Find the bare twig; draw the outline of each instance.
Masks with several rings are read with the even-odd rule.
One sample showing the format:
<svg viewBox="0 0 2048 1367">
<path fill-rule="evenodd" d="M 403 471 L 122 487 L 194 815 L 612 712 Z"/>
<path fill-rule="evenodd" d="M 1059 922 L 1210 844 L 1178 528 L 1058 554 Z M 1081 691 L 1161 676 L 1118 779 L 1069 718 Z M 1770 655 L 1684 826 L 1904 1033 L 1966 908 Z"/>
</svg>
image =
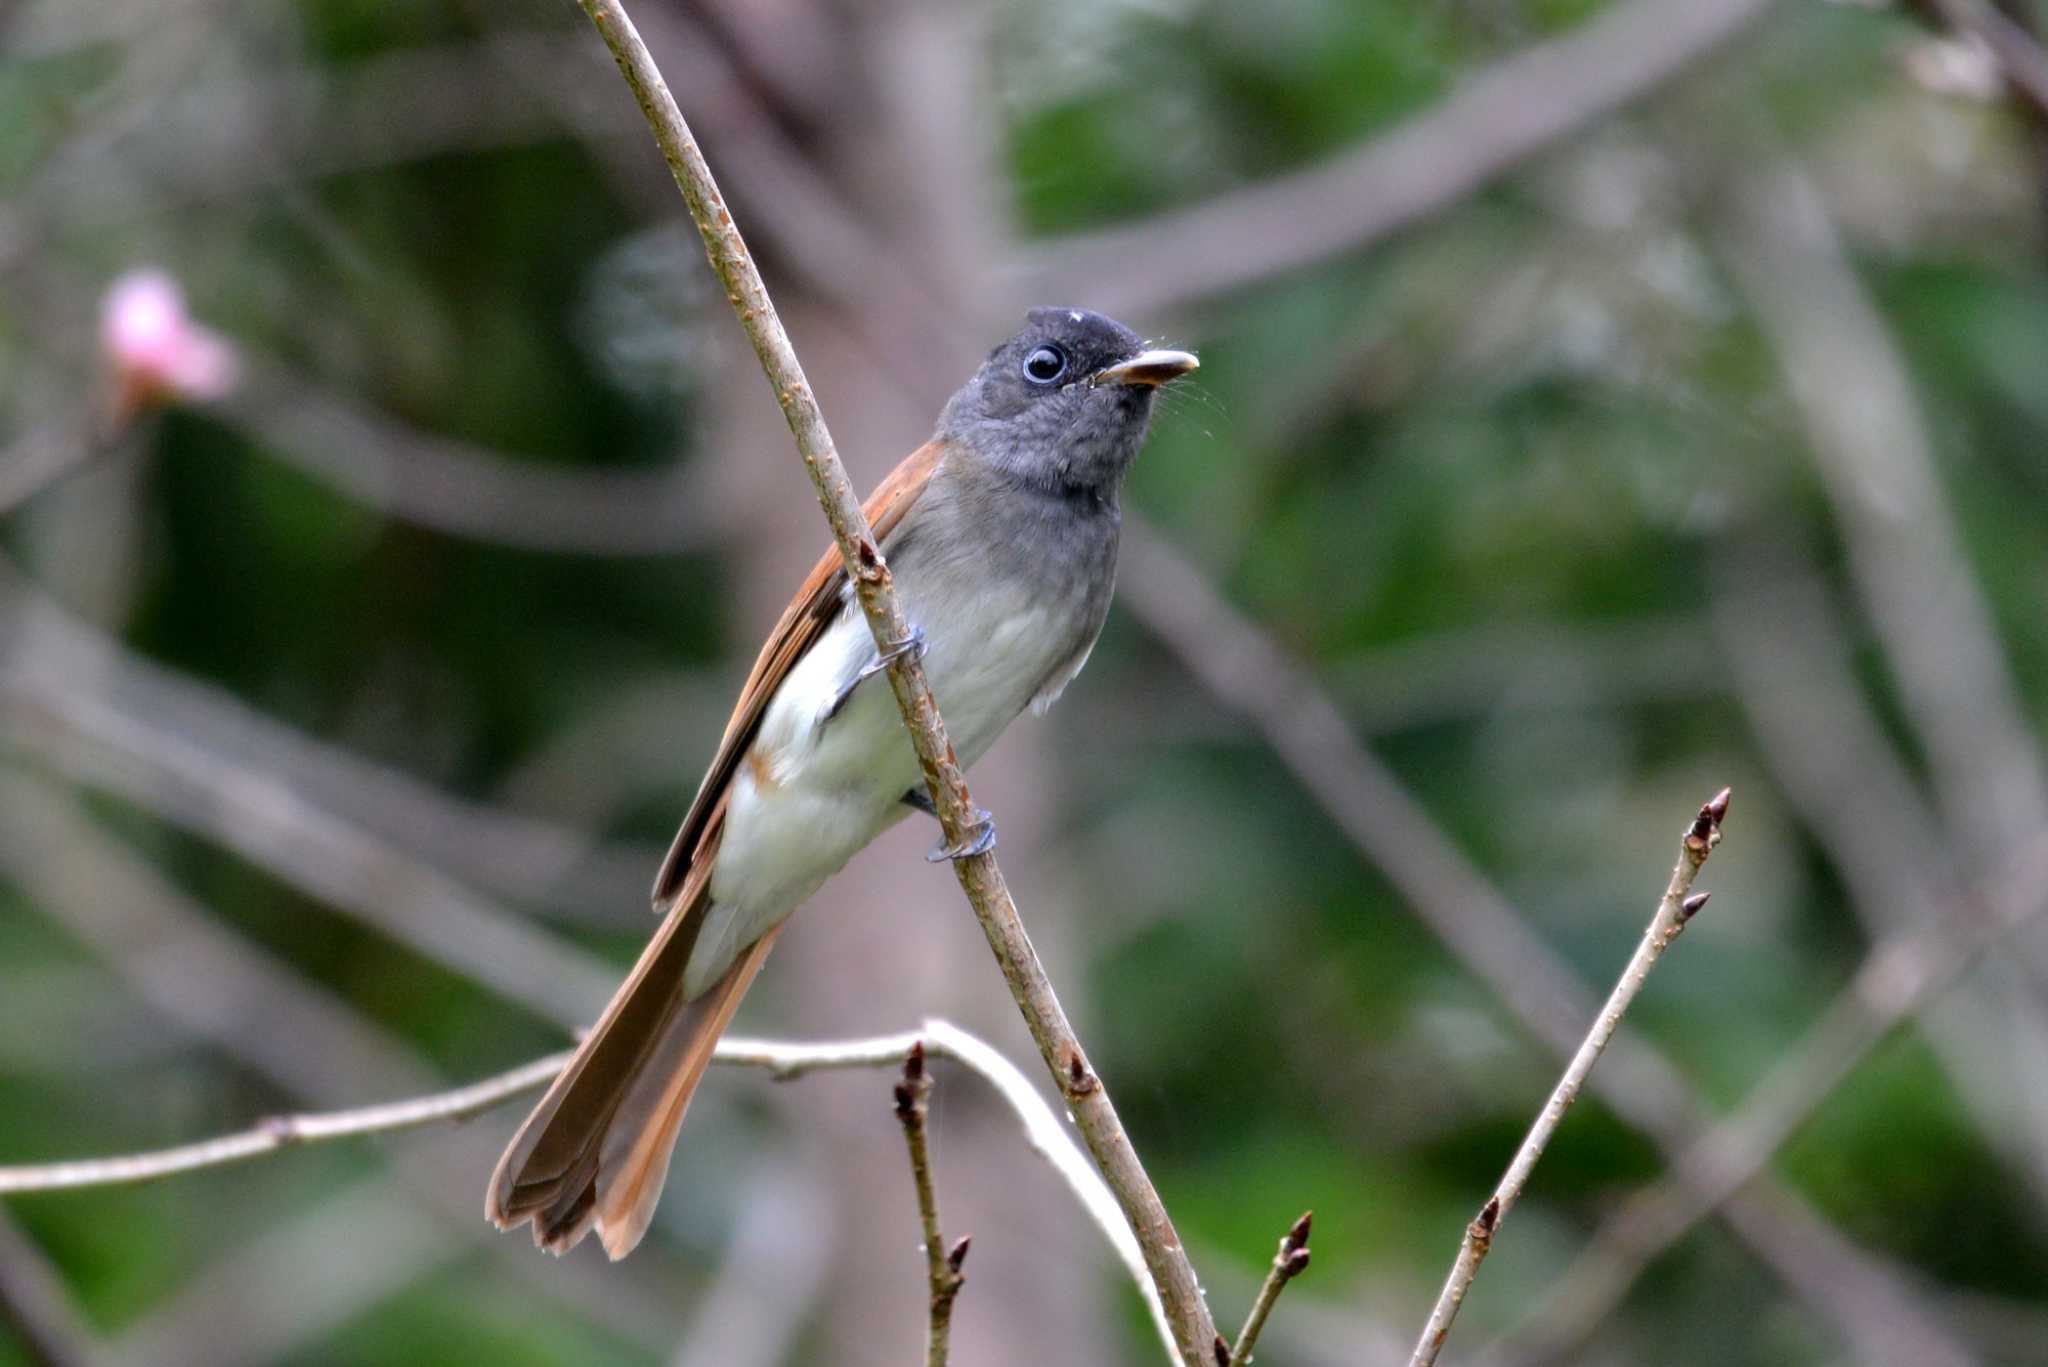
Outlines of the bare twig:
<svg viewBox="0 0 2048 1367">
<path fill-rule="evenodd" d="M 1500 1223 L 1519 1198 L 1529 1176 L 1657 962 L 1711 895 L 1690 893 L 1696 875 L 1718 842 L 1730 795 L 1725 788 L 1703 805 L 1681 838 L 1679 854 L 1666 889 L 1635 952 L 1575 1056 L 1565 1070 L 1495 1190 L 1467 1228 L 1460 1250 L 1412 1356 L 1409 1367 L 1429 1367 L 1434 1363 Z"/>
<path fill-rule="evenodd" d="M 964 1236 L 947 1250 L 941 1232 L 929 1154 L 928 1129 L 928 1100 L 933 1084 L 926 1067 L 922 1040 L 912 1043 L 903 1063 L 902 1080 L 894 1088 L 895 1114 L 904 1131 L 921 1225 L 929 1285 L 929 1326 L 926 1367 L 945 1367 L 953 1304 L 965 1280 L 961 1269 L 970 1246 L 970 1239 Z"/>
<path fill-rule="evenodd" d="M 618 0 L 581 0 L 642 107 L 704 239 L 710 260 L 774 388 L 829 522 L 855 592 L 881 652 L 910 634 L 881 552 L 839 459 L 814 396 L 759 275 L 700 151 L 658 70 Z M 1090 1065 L 1030 942 L 992 852 L 954 862 L 954 868 L 1046 1064 L 1063 1090 L 1083 1136 L 1143 1247 L 1185 1363 L 1196 1367 L 1215 1336 L 1214 1324 L 1174 1227 L 1109 1100 L 1108 1091 Z M 916 653 L 899 654 L 887 672 L 948 842 L 957 844 L 975 823 L 975 809 Z"/>
<path fill-rule="evenodd" d="M 1225 1348 L 1219 1336 L 1217 1344 L 1218 1367 L 1242 1367 L 1251 1362 L 1256 1343 L 1282 1291 L 1288 1282 L 1307 1268 L 1311 1255 L 1307 1242 L 1311 1226 L 1311 1212 L 1304 1212 L 1281 1239 L 1275 1256 L 1234 1346 Z"/>
<path fill-rule="evenodd" d="M 2042 835 L 2019 852 L 1981 897 L 1993 916 L 1972 921 L 1953 909 L 1881 941 L 1801 1042 L 1736 1110 L 1689 1149 L 1664 1180 L 1632 1197 L 1603 1227 L 1528 1329 L 1510 1335 L 1541 1362 L 1567 1361 L 1649 1265 L 1717 1207 L 1762 1172 L 1770 1160 L 1895 1028 L 1930 1005 L 1994 944 L 2048 912 L 2048 835 Z"/>
<path fill-rule="evenodd" d="M 1387 877 L 1418 918 L 1497 998 L 1535 1039 L 1563 1061 L 1572 1057 L 1596 1003 L 1586 986 L 1434 821 L 1389 768 L 1353 735 L 1343 712 L 1309 670 L 1222 598 L 1200 572 L 1135 518 L 1126 519 L 1121 599 L 1220 701 L 1249 718 L 1338 829 Z M 1794 1291 L 1824 1313 L 1865 1360 L 1922 1367 L 1962 1367 L 1973 1359 L 1909 1280 L 1841 1235 L 1794 1190 L 1766 1175 L 1721 1210 L 1728 1224 Z M 1622 1120 L 1646 1135 L 1674 1162 L 1714 1118 L 1670 1061 L 1647 1040 L 1626 1036 L 1614 1041 L 1594 1089 Z"/>
<path fill-rule="evenodd" d="M 1052 243 L 1043 251 L 1032 277 L 1060 283 L 1050 294 L 1089 299 L 1108 309 L 1142 314 L 1208 299 L 1371 243 L 1453 204 L 1566 135 L 1616 110 L 1725 44 L 1772 8 L 1768 0 L 1634 0 L 1605 10 L 1576 31 L 1504 59 L 1421 115 L 1329 163 L 1228 192 L 1196 207 Z"/>
<path fill-rule="evenodd" d="M 336 1112 L 267 1117 L 244 1131 L 143 1154 L 0 1168 L 0 1195 L 61 1190 L 142 1182 L 242 1161 L 288 1147 L 376 1133 L 387 1133 L 468 1118 L 551 1081 L 572 1055 L 567 1050 L 462 1088 L 415 1099 Z"/>
<path fill-rule="evenodd" d="M 948 1021 L 932 1019 L 913 1032 L 839 1041 L 785 1042 L 730 1036 L 718 1042 L 713 1061 L 722 1065 L 757 1068 L 782 1082 L 813 1072 L 898 1066 L 914 1045 L 928 1058 L 953 1059 L 987 1081 L 1023 1123 L 1027 1146 L 1048 1160 L 1110 1243 L 1147 1302 L 1165 1348 L 1177 1355 L 1172 1328 L 1165 1318 L 1141 1249 L 1109 1187 L 1068 1135 L 1060 1119 L 1028 1079 L 993 1046 Z M 461 1119 L 545 1085 L 570 1057 L 564 1051 L 465 1087 L 401 1102 L 268 1120 L 244 1131 L 170 1149 L 100 1159 L 0 1167 L 0 1195 L 145 1181 L 254 1159 L 287 1147 Z"/>
</svg>

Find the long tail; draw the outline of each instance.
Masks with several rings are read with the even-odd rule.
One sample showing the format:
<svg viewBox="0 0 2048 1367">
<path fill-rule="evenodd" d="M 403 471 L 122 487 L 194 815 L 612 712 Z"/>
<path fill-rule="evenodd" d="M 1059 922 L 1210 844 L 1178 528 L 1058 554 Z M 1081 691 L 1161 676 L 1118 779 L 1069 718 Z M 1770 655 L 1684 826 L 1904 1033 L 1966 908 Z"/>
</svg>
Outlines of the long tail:
<svg viewBox="0 0 2048 1367">
<path fill-rule="evenodd" d="M 615 1260 L 631 1252 L 645 1232 L 663 1187 L 678 1128 L 719 1037 L 763 963 L 780 927 L 771 930 L 744 951 L 716 983 L 692 1001 L 682 1001 L 683 974 L 709 906 L 708 876 L 686 888 L 577 1053 L 532 1112 L 500 1159 L 487 1193 L 485 1214 L 503 1230 L 531 1220 L 537 1245 L 557 1254 L 570 1250 L 595 1224 L 608 1255 Z"/>
</svg>

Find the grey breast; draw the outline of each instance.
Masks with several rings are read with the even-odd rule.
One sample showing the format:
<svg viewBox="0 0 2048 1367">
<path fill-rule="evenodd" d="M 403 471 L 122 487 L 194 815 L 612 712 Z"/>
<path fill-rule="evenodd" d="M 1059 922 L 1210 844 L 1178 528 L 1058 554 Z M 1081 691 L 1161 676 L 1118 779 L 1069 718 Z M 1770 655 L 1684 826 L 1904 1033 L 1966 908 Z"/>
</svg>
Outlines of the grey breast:
<svg viewBox="0 0 2048 1367">
<path fill-rule="evenodd" d="M 1019 593 L 1050 614 L 1055 638 L 1043 643 L 1043 663 L 1038 677 L 1020 681 L 1026 700 L 1087 652 L 1102 629 L 1112 597 L 1121 518 L 1114 495 L 1088 490 L 1052 490 L 1020 483 L 1008 473 L 976 461 L 952 459 L 936 472 L 913 517 L 906 518 L 886 549 L 913 599 L 967 599 Z"/>
</svg>

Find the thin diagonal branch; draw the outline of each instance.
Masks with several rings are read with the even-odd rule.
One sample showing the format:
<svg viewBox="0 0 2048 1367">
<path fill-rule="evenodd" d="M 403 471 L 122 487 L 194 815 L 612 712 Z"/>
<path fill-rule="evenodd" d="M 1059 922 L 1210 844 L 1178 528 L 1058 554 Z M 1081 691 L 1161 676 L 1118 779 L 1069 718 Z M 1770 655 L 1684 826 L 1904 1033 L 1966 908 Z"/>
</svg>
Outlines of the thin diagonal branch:
<svg viewBox="0 0 2048 1367">
<path fill-rule="evenodd" d="M 965 1279 L 961 1270 L 971 1242 L 963 1236 L 948 1251 L 943 1242 L 930 1163 L 928 1132 L 928 1099 L 934 1083 L 925 1067 L 923 1042 L 912 1043 L 905 1059 L 901 1082 L 894 1088 L 895 1112 L 904 1132 L 920 1219 L 929 1285 L 929 1323 L 926 1367 L 946 1367 L 952 1307 Z"/>
<path fill-rule="evenodd" d="M 1766 1168 L 1772 1158 L 1895 1028 L 1927 1008 L 1992 947 L 2048 912 L 2048 834 L 2020 849 L 1994 883 L 1967 900 L 1990 909 L 1989 918 L 1975 918 L 1953 905 L 1914 930 L 1897 932 L 1878 943 L 1805 1037 L 1735 1111 L 1700 1139 L 1661 1182 L 1636 1194 L 1602 1227 L 1527 1330 L 1512 1334 L 1538 1362 L 1566 1362 L 1652 1262 Z"/>
<path fill-rule="evenodd" d="M 1289 1282 L 1308 1267 L 1311 1255 L 1307 1242 L 1310 1233 L 1312 1212 L 1304 1212 L 1280 1240 L 1275 1256 L 1234 1346 L 1225 1350 L 1219 1337 L 1217 1355 L 1220 1367 L 1242 1367 L 1251 1362 L 1258 1338 L 1282 1291 Z"/>
<path fill-rule="evenodd" d="M 1596 1003 L 1583 982 L 1434 821 L 1387 766 L 1354 736 L 1344 713 L 1308 668 L 1222 598 L 1206 578 L 1135 516 L 1127 516 L 1121 574 L 1121 599 L 1219 701 L 1247 718 L 1338 829 L 1384 874 L 1419 919 L 1559 1062 L 1571 1058 Z M 1863 1360 L 1927 1367 L 1963 1367 L 1974 1360 L 1939 1314 L 1894 1267 L 1848 1240 L 1790 1187 L 1767 1175 L 1721 1209 L 1728 1226 L 1795 1292 L 1824 1313 Z M 1673 1163 L 1714 1116 L 1669 1059 L 1647 1040 L 1623 1036 L 1613 1044 L 1593 1086 L 1620 1119 L 1647 1136 Z"/>
<path fill-rule="evenodd" d="M 1410 1360 L 1410 1367 L 1432 1367 L 1499 1226 L 1520 1197 L 1529 1176 L 1655 965 L 1710 895 L 1689 892 L 1698 872 L 1718 842 L 1730 795 L 1726 788 L 1702 806 L 1681 839 L 1678 857 L 1666 889 L 1637 948 L 1581 1046 L 1565 1070 L 1495 1190 L 1467 1229 L 1457 1257 Z"/>
<path fill-rule="evenodd" d="M 657 68 L 618 0 L 580 0 L 601 33 L 645 114 L 704 240 L 710 260 L 778 398 L 834 535 L 849 578 L 881 652 L 910 635 L 889 571 L 834 446 L 817 403 L 760 277 L 699 148 Z M 1214 1324 L 1180 1240 L 1110 1101 L 1106 1087 L 1091 1068 L 1029 939 L 992 853 L 954 861 L 954 868 L 1038 1047 L 1074 1113 L 1075 1121 L 1145 1251 L 1184 1362 L 1197 1367 L 1215 1336 Z M 973 804 L 921 666 L 914 653 L 899 654 L 888 675 L 948 843 L 958 846 L 975 822 Z"/>
</svg>

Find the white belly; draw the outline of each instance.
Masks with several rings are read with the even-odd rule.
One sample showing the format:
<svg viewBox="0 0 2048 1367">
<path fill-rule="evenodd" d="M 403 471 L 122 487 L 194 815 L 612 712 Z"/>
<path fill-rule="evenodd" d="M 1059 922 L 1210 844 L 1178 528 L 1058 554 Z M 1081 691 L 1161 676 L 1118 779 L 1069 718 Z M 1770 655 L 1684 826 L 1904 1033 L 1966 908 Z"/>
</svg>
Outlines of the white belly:
<svg viewBox="0 0 2048 1367">
<path fill-rule="evenodd" d="M 712 907 L 686 973 L 685 993 L 692 997 L 712 983 L 738 952 L 780 921 L 874 837 L 910 811 L 901 798 L 924 783 L 886 677 L 864 681 L 835 717 L 821 725 L 820 716 L 839 690 L 875 654 L 866 621 L 857 610 L 844 612 L 792 670 L 769 704 L 753 746 L 735 774 L 711 881 Z M 955 751 L 965 766 L 980 758 L 1060 665 L 1073 657 L 1072 619 L 1033 601 L 1020 588 L 984 593 L 973 601 L 942 588 L 937 592 L 904 592 L 906 612 L 926 632 L 925 668 Z"/>
</svg>

